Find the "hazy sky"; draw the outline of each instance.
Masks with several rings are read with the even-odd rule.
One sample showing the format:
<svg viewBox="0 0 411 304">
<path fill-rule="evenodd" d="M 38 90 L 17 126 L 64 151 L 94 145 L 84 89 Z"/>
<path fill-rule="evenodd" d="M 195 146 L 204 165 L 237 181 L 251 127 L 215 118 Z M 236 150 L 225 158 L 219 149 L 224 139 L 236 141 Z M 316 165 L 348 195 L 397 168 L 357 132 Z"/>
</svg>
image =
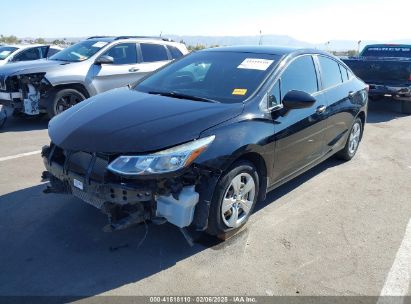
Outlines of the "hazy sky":
<svg viewBox="0 0 411 304">
<path fill-rule="evenodd" d="M 255 0 L 251 1 L 237 0 L 205 0 L 201 1 L 191 0 L 109 0 L 72 0 L 66 1 L 48 0 L 24 1 L 4 1 L 0 8 L 0 34 L 24 37 L 79 37 L 93 35 L 158 35 L 161 31 L 165 34 L 190 35 L 257 35 L 261 29 L 264 34 L 277 34 L 288 35 L 307 42 L 318 43 L 333 39 L 366 40 L 380 40 L 407 39 L 411 38 L 410 24 L 411 0 L 347 0 L 343 1 L 331 0 L 315 0 L 311 1 L 297 0 Z"/>
</svg>

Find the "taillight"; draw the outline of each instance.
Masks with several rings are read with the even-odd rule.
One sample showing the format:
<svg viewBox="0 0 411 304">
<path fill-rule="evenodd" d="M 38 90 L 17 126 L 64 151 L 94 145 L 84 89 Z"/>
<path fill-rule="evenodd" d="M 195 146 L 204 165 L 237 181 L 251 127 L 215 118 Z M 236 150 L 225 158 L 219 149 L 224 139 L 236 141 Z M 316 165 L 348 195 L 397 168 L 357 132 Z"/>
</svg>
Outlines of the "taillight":
<svg viewBox="0 0 411 304">
<path fill-rule="evenodd" d="M 411 75 L 410 73 L 409 78 L 408 80 L 411 81 Z"/>
</svg>

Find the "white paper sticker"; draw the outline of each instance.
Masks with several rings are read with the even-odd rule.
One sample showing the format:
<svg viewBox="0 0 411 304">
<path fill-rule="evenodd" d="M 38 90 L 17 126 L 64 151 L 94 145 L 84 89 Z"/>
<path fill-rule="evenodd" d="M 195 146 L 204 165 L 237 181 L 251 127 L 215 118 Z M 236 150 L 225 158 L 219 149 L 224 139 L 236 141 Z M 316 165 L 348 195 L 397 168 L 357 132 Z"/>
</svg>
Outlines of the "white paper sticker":
<svg viewBox="0 0 411 304">
<path fill-rule="evenodd" d="M 92 45 L 92 47 L 101 48 L 108 44 L 108 42 L 99 41 Z"/>
<path fill-rule="evenodd" d="M 7 50 L 0 52 L 0 56 L 3 57 L 4 55 L 4 57 L 9 55 L 11 52 L 12 51 L 8 51 Z"/>
<path fill-rule="evenodd" d="M 245 69 L 251 69 L 264 71 L 272 64 L 274 60 L 261 59 L 257 58 L 247 58 L 236 68 Z"/>
</svg>

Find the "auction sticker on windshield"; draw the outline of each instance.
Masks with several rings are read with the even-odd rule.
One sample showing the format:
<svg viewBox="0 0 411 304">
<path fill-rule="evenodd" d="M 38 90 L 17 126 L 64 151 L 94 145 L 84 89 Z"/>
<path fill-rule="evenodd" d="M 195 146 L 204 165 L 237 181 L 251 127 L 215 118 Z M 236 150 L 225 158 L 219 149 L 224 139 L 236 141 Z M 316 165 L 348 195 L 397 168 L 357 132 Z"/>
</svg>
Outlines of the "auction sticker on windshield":
<svg viewBox="0 0 411 304">
<path fill-rule="evenodd" d="M 274 60 L 263 59 L 255 58 L 247 58 L 236 68 L 243 69 L 251 69 L 264 71 L 272 64 Z"/>
<path fill-rule="evenodd" d="M 246 94 L 247 93 L 247 89 L 239 89 L 237 88 L 233 90 L 232 95 L 240 95 L 242 96 Z"/>
<path fill-rule="evenodd" d="M 101 48 L 108 44 L 107 42 L 100 41 L 95 43 L 92 45 L 92 47 Z"/>
</svg>

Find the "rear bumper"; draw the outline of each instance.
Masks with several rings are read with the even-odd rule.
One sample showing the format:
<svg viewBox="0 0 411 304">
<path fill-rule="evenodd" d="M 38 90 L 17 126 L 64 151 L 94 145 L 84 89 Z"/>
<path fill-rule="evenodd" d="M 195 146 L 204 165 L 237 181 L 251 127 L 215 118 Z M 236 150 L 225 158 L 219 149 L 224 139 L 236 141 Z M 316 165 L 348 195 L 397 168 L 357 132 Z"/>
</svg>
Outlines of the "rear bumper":
<svg viewBox="0 0 411 304">
<path fill-rule="evenodd" d="M 382 96 L 387 95 L 391 96 L 396 99 L 407 100 L 411 100 L 411 86 L 393 86 L 385 85 L 369 84 L 369 96 Z"/>
</svg>

